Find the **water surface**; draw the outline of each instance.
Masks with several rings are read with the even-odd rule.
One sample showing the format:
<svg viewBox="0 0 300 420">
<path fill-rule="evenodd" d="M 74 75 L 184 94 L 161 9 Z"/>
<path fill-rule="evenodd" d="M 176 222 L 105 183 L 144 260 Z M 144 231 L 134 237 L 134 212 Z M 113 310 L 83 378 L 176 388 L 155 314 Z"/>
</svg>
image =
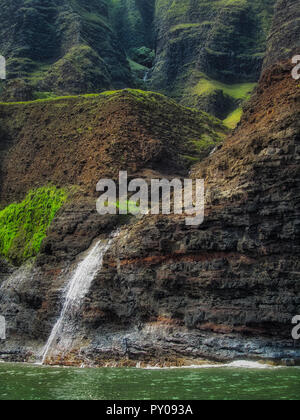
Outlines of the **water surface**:
<svg viewBox="0 0 300 420">
<path fill-rule="evenodd" d="M 233 367 L 170 369 L 153 369 L 111 368 L 89 369 L 35 366 L 23 364 L 11 364 L 1 363 L 0 368 L 0 400 L 128 400 L 161 400 L 165 399 L 170 400 L 228 400 L 237 399 L 244 400 L 251 399 L 300 400 L 300 368 L 276 368 L 266 369 Z"/>
</svg>

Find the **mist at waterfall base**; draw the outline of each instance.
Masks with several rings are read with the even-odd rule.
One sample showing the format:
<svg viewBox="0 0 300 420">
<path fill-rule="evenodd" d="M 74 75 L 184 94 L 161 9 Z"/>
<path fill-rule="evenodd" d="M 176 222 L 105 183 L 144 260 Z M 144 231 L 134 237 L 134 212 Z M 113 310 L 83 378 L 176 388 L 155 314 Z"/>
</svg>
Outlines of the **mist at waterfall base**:
<svg viewBox="0 0 300 420">
<path fill-rule="evenodd" d="M 226 367 L 212 367 L 192 369 L 162 369 L 104 368 L 98 369 L 82 368 L 69 368 L 0 363 L 0 400 L 237 400 L 300 400 L 300 368 L 267 368 L 263 369 Z"/>
</svg>

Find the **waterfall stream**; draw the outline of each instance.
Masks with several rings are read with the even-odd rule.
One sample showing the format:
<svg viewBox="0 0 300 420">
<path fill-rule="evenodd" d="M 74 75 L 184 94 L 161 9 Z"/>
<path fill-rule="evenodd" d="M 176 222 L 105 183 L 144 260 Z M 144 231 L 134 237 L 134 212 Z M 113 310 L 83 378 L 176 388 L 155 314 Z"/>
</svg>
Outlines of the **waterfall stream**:
<svg viewBox="0 0 300 420">
<path fill-rule="evenodd" d="M 149 82 L 151 78 L 151 74 L 154 68 L 154 67 L 147 69 L 144 75 L 143 79 L 144 83 L 145 83 Z"/>
<path fill-rule="evenodd" d="M 147 70 L 144 75 L 143 80 L 145 83 L 148 81 L 149 71 L 150 70 Z"/>
<path fill-rule="evenodd" d="M 73 331 L 72 321 L 76 320 L 76 315 L 78 315 L 80 309 L 83 301 L 89 290 L 93 280 L 102 267 L 103 259 L 111 244 L 114 238 L 118 235 L 119 231 L 115 231 L 110 235 L 109 239 L 105 241 L 99 240 L 90 250 L 85 258 L 78 266 L 75 272 L 68 283 L 63 307 L 59 318 L 53 328 L 49 338 L 44 348 L 42 355 L 42 364 L 44 364 L 50 352 L 58 339 L 65 349 L 71 344 L 64 339 L 64 336 Z"/>
</svg>

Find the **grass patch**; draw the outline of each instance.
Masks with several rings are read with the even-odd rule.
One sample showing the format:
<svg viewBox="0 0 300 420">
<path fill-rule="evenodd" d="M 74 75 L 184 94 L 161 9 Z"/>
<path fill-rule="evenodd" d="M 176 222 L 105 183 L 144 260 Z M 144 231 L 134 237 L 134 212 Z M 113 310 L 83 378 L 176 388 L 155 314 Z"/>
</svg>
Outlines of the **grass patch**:
<svg viewBox="0 0 300 420">
<path fill-rule="evenodd" d="M 43 240 L 46 236 L 47 231 L 57 212 L 67 199 L 67 194 L 64 189 L 59 189 L 54 186 L 47 186 L 29 192 L 24 200 L 20 203 L 11 204 L 0 212 L 0 254 L 10 261 L 16 264 L 21 264 L 28 259 L 36 256 L 39 252 Z"/>
<path fill-rule="evenodd" d="M 129 58 L 127 58 L 130 65 L 131 70 L 134 71 L 138 71 L 145 72 L 149 70 L 148 68 L 144 66 Z"/>
<path fill-rule="evenodd" d="M 1 107 L 2 106 L 19 105 L 28 105 L 32 104 L 39 103 L 54 101 L 68 100 L 70 99 L 85 98 L 89 99 L 90 98 L 95 98 L 100 97 L 101 94 L 98 93 L 94 94 L 73 95 L 65 96 L 56 96 L 55 94 L 47 95 L 47 92 L 38 92 L 41 94 L 39 99 L 31 100 L 33 101 L 7 102 L 0 102 Z M 113 92 L 117 94 L 118 91 Z M 39 96 L 38 93 L 34 94 Z"/>
<path fill-rule="evenodd" d="M 251 94 L 255 87 L 257 83 L 250 83 L 232 84 L 232 85 L 219 82 L 218 81 L 205 78 L 202 78 L 198 83 L 193 89 L 193 93 L 199 95 L 206 95 L 216 90 L 222 90 L 224 94 L 228 95 L 235 99 L 246 100 L 250 98 Z"/>
<path fill-rule="evenodd" d="M 242 108 L 239 108 L 235 110 L 222 122 L 229 128 L 232 129 L 236 128 L 237 125 L 240 121 L 242 117 L 243 113 L 243 112 Z"/>
</svg>

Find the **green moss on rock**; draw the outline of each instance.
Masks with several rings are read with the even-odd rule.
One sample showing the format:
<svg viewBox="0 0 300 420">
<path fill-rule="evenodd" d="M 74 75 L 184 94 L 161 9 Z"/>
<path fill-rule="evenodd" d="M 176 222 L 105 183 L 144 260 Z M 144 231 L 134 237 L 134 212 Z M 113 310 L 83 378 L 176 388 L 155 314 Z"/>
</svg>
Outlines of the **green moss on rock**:
<svg viewBox="0 0 300 420">
<path fill-rule="evenodd" d="M 16 264 L 20 264 L 28 259 L 36 256 L 40 250 L 41 244 L 51 223 L 57 212 L 68 198 L 65 190 L 57 188 L 53 186 L 47 186 L 29 192 L 24 200 L 20 203 L 11 204 L 0 212 L 0 255 Z"/>
</svg>

